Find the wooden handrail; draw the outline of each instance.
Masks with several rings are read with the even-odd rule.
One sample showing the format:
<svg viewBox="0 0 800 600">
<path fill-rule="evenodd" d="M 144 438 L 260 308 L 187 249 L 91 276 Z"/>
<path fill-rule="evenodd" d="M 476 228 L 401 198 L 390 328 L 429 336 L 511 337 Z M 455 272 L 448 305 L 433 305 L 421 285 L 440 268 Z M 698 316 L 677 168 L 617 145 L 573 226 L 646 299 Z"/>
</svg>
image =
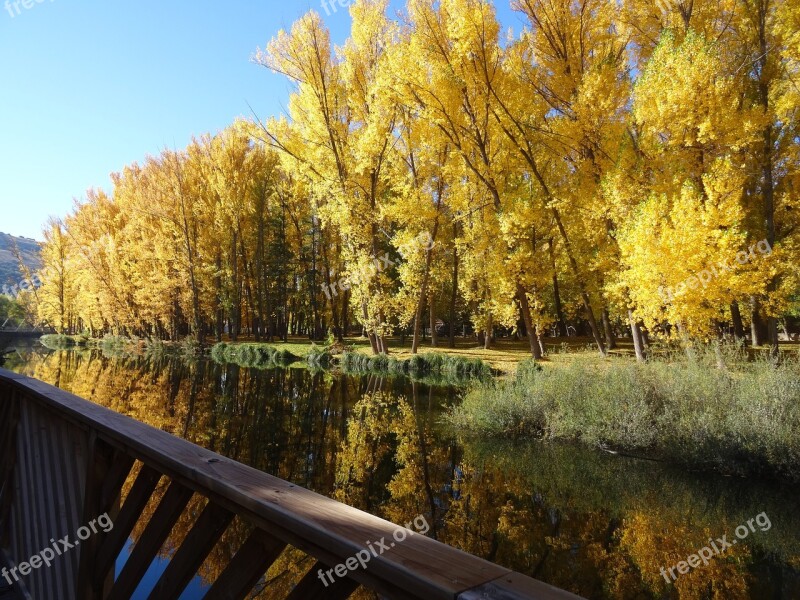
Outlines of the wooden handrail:
<svg viewBox="0 0 800 600">
<path fill-rule="evenodd" d="M 78 449 L 76 455 L 68 457 L 80 465 L 81 481 L 76 486 L 77 504 L 71 518 L 78 526 L 107 511 L 115 515 L 115 529 L 103 536 L 96 536 L 81 547 L 74 577 L 76 598 L 126 598 L 132 593 L 193 495 L 206 497 L 209 502 L 157 585 L 153 598 L 178 598 L 233 518 L 238 517 L 254 525 L 254 531 L 206 597 L 243 598 L 288 544 L 315 558 L 317 562 L 289 597 L 308 598 L 346 598 L 360 584 L 390 598 L 468 600 L 483 598 L 565 600 L 578 597 L 418 534 L 409 536 L 386 553 L 371 557 L 367 567 L 349 570 L 341 582 L 326 588 L 318 578 L 318 568 L 332 568 L 364 550 L 368 541 L 390 540 L 399 527 L 387 521 L 252 468 L 42 382 L 0 368 L 0 424 L 0 447 L 14 448 L 0 470 L 0 540 L 9 552 L 24 552 L 25 544 L 20 542 L 28 532 L 12 531 L 33 508 L 21 503 L 34 501 L 32 490 L 19 492 L 25 482 L 47 470 L 65 446 Z M 117 580 L 112 581 L 114 558 L 121 550 L 162 476 L 170 479 L 169 487 L 134 548 Z M 136 461 L 142 464 L 132 488 L 120 508 L 120 492 Z M 63 503 L 69 494 L 62 489 L 63 497 L 49 497 L 53 504 Z M 12 557 L 20 562 L 30 553 Z M 47 531 L 49 537 L 60 531 Z"/>
</svg>

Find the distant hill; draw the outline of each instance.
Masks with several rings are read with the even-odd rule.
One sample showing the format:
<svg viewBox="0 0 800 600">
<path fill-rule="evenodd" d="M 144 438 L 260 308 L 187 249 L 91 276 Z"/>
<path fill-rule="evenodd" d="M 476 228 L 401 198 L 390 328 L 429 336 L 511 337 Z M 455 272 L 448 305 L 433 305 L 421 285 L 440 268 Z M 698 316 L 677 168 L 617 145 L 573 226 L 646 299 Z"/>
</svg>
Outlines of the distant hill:
<svg viewBox="0 0 800 600">
<path fill-rule="evenodd" d="M 0 285 L 16 285 L 21 281 L 22 277 L 19 271 L 18 264 L 13 252 L 14 243 L 19 250 L 26 265 L 33 270 L 38 269 L 40 265 L 40 254 L 39 243 L 32 239 L 21 237 L 17 237 L 4 233 L 0 233 Z"/>
</svg>

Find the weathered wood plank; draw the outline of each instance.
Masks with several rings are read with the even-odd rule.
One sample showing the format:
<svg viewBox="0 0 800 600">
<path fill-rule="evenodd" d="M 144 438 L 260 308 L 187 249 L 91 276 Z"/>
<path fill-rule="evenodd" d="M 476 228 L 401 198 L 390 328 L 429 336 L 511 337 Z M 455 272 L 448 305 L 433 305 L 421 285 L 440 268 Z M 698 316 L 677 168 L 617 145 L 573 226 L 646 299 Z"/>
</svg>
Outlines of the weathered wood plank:
<svg viewBox="0 0 800 600">
<path fill-rule="evenodd" d="M 102 483 L 109 467 L 109 455 L 114 452 L 108 445 L 97 439 L 96 432 L 90 432 L 88 444 L 89 450 L 87 465 L 87 474 L 83 499 L 83 523 L 88 523 L 92 518 L 97 516 L 100 505 L 100 496 Z M 89 578 L 91 564 L 94 560 L 98 544 L 97 535 L 87 539 L 79 550 L 80 556 L 76 588 L 76 596 L 85 600 L 93 600 Z"/>
<path fill-rule="evenodd" d="M 100 514 L 111 510 L 114 504 L 119 500 L 121 492 L 125 482 L 130 474 L 135 461 L 132 457 L 119 451 L 115 451 L 111 461 L 111 466 L 107 473 L 101 489 L 100 498 Z"/>
<path fill-rule="evenodd" d="M 319 574 L 320 571 L 324 572 L 331 568 L 317 561 L 309 571 L 287 597 L 287 600 L 346 600 L 359 586 L 358 582 L 347 578 L 335 579 L 333 583 L 329 581 L 323 582 Z"/>
<path fill-rule="evenodd" d="M 531 596 L 529 583 L 530 578 L 517 573 L 512 573 L 461 594 L 455 600 L 529 600 L 533 598 L 541 598 L 551 600 L 582 600 L 579 596 L 558 588 L 541 583 L 541 595 Z"/>
<path fill-rule="evenodd" d="M 122 550 L 161 478 L 161 474 L 151 467 L 143 466 L 136 479 L 114 524 L 114 528 L 106 537 L 99 549 L 93 579 L 93 590 L 101 587 L 109 573 L 114 567 L 117 558 Z"/>
<path fill-rule="evenodd" d="M 260 531 L 256 530 L 248 538 L 232 559 L 229 564 L 205 596 L 203 600 L 242 600 L 247 597 L 250 592 L 286 547 L 285 543 Z"/>
<path fill-rule="evenodd" d="M 209 503 L 198 518 L 191 530 L 171 560 L 167 568 L 149 596 L 150 600 L 177 600 L 185 588 L 195 575 L 212 549 L 236 515 L 213 503 Z"/>
<path fill-rule="evenodd" d="M 171 532 L 193 495 L 191 490 L 173 481 L 139 539 L 136 543 L 109 595 L 107 600 L 128 600 L 132 597 L 144 575 Z"/>
</svg>

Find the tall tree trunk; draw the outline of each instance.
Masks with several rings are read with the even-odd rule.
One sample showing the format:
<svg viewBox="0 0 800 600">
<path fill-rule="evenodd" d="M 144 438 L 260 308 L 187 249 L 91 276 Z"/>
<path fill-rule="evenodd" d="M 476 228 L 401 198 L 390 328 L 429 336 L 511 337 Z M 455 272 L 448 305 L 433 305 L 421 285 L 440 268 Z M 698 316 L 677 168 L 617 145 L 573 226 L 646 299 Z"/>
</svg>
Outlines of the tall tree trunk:
<svg viewBox="0 0 800 600">
<path fill-rule="evenodd" d="M 604 308 L 602 314 L 602 321 L 607 344 L 609 350 L 617 348 L 617 344 L 613 332 L 608 311 L 608 310 Z"/>
<path fill-rule="evenodd" d="M 769 118 L 763 132 L 762 180 L 764 205 L 764 220 L 769 247 L 774 248 L 776 237 L 774 213 L 774 189 L 773 166 L 774 138 L 773 121 Z M 759 98 L 765 114 L 769 115 L 770 109 L 769 102 L 771 74 L 768 65 L 772 53 L 767 38 L 768 16 L 770 0 L 759 0 L 754 4 L 757 8 L 757 25 L 759 48 Z M 767 317 L 766 328 L 766 340 L 770 347 L 770 354 L 775 358 L 779 352 L 777 329 L 777 316 L 770 313 Z M 768 292 L 774 293 L 777 287 L 777 283 L 774 276 L 769 283 Z"/>
<path fill-rule="evenodd" d="M 601 336 L 597 321 L 594 314 L 588 292 L 580 273 L 580 270 L 572 250 L 568 235 L 561 219 L 559 211 L 553 206 L 551 210 L 564 242 L 566 253 L 580 290 L 581 297 L 592 334 L 599 351 L 602 356 L 606 356 L 607 352 Z"/>
<path fill-rule="evenodd" d="M 215 291 L 216 317 L 215 333 L 217 342 L 221 342 L 224 328 L 224 309 L 222 303 L 222 262 L 221 253 L 218 249 L 216 257 L 216 274 L 214 279 Z"/>
<path fill-rule="evenodd" d="M 429 313 L 430 317 L 431 339 L 431 347 L 434 348 L 438 347 L 438 333 L 436 327 L 436 316 L 434 304 L 434 297 L 432 293 L 429 296 Z"/>
<path fill-rule="evenodd" d="M 390 354 L 390 350 L 388 337 L 385 335 L 381 335 L 378 339 L 379 343 L 380 351 L 383 354 Z M 381 325 L 387 323 L 387 320 L 384 313 L 382 309 L 381 309 L 378 314 Z"/>
<path fill-rule="evenodd" d="M 751 297 L 751 330 L 752 346 L 762 346 L 767 340 L 767 331 L 761 313 L 761 308 L 759 300 L 755 297 Z"/>
<path fill-rule="evenodd" d="M 731 303 L 730 308 L 735 340 L 738 342 L 745 340 L 744 328 L 740 310 L 737 300 Z"/>
<path fill-rule="evenodd" d="M 433 256 L 433 251 L 438 233 L 439 225 L 439 210 L 441 206 L 444 191 L 443 186 L 443 182 L 441 178 L 438 185 L 436 205 L 437 212 L 435 220 L 434 218 L 433 230 L 431 235 L 430 246 L 426 248 L 425 267 L 417 308 L 414 321 L 414 330 L 411 353 L 416 355 L 419 344 L 421 322 L 423 314 L 424 303 L 428 290 L 430 276 L 430 272 Z"/>
<path fill-rule="evenodd" d="M 411 353 L 416 354 L 418 350 L 421 339 L 423 324 L 422 323 L 429 279 L 430 271 L 430 266 L 432 259 L 432 253 L 429 249 L 426 256 L 425 270 L 415 313 L 413 328 L 413 335 Z"/>
<path fill-rule="evenodd" d="M 267 301 L 266 296 L 265 274 L 266 270 L 264 266 L 265 250 L 265 228 L 266 206 L 267 200 L 265 187 L 260 187 L 257 197 L 257 240 L 255 252 L 255 288 L 257 320 L 254 324 L 256 340 L 260 340 L 269 335 L 267 331 L 267 325 L 268 318 L 266 306 Z"/>
<path fill-rule="evenodd" d="M 456 244 L 457 230 L 458 228 L 457 223 L 454 223 L 454 230 L 453 257 L 454 255 L 453 266 L 452 289 L 450 300 L 449 315 L 450 326 L 449 329 L 449 348 L 455 348 L 455 332 L 456 306 L 458 291 L 459 265 L 459 258 Z"/>
<path fill-rule="evenodd" d="M 522 285 L 518 282 L 517 291 L 517 296 L 520 310 L 525 327 L 530 347 L 531 354 L 535 361 L 542 359 L 542 350 L 539 338 L 534 326 L 526 291 Z"/>
<path fill-rule="evenodd" d="M 588 289 L 582 275 L 573 251 L 570 239 L 562 220 L 560 212 L 555 204 L 555 200 L 539 169 L 537 162 L 531 153 L 523 151 L 524 156 L 528 162 L 532 172 L 544 193 L 545 203 L 546 208 L 549 208 L 563 242 L 566 255 L 572 271 L 579 287 L 581 297 L 592 334 L 601 356 L 606 356 L 606 349 L 592 308 Z"/>
<path fill-rule="evenodd" d="M 377 337 L 372 330 L 368 329 L 365 324 L 364 330 L 368 337 L 373 354 L 377 355 L 381 353 L 381 349 Z M 363 322 L 367 323 L 369 318 L 367 306 L 365 301 L 362 301 L 362 312 Z"/>
<path fill-rule="evenodd" d="M 342 304 L 341 308 L 342 320 L 342 336 L 340 341 L 344 341 L 344 337 L 349 333 L 350 325 L 350 312 L 349 307 L 350 293 L 349 289 L 342 294 Z"/>
<path fill-rule="evenodd" d="M 484 349 L 486 350 L 491 349 L 492 345 L 493 320 L 491 313 L 488 317 L 488 322 L 485 333 L 484 342 Z"/>
<path fill-rule="evenodd" d="M 242 270 L 244 274 L 243 281 L 244 293 L 246 300 L 246 309 L 247 319 L 249 323 L 249 332 L 252 333 L 255 327 L 256 318 L 254 313 L 256 304 L 252 289 L 252 282 L 255 278 L 253 271 L 253 262 L 249 258 L 247 252 L 247 248 L 244 242 L 244 236 L 240 236 L 240 250 L 242 257 L 243 266 Z M 257 333 L 255 338 L 258 340 Z"/>
<path fill-rule="evenodd" d="M 780 324 L 781 328 L 783 331 L 787 341 L 791 341 L 791 337 L 788 330 L 786 319 L 785 318 L 780 320 Z"/>
<path fill-rule="evenodd" d="M 240 300 L 240 286 L 238 264 L 237 237 L 237 233 L 233 231 L 231 243 L 232 283 L 232 299 L 230 336 L 232 341 L 237 341 L 240 330 L 240 311 L 241 307 Z"/>
<path fill-rule="evenodd" d="M 313 342 L 320 339 L 320 314 L 318 303 L 316 274 L 317 270 L 317 218 L 312 215 L 311 222 L 311 234 L 310 261 L 308 276 L 309 292 L 311 306 L 311 324 L 309 330 L 309 337 Z"/>
<path fill-rule="evenodd" d="M 191 330 L 197 342 L 202 346 L 204 341 L 201 325 L 201 315 L 199 293 L 199 286 L 197 280 L 195 260 L 196 255 L 195 248 L 197 240 L 196 224 L 193 222 L 190 226 L 186 199 L 184 193 L 182 173 L 182 167 L 176 155 L 175 160 L 175 171 L 178 187 L 177 191 L 180 204 L 183 235 L 189 270 L 189 275 L 192 298 L 192 317 Z"/>
<path fill-rule="evenodd" d="M 330 305 L 332 320 L 332 329 L 334 334 L 339 342 L 343 341 L 336 295 L 326 296 Z M 327 243 L 323 242 L 321 245 L 322 249 L 322 253 L 324 277 L 325 284 L 328 290 L 332 289 L 331 286 L 331 269 L 327 246 Z M 320 234 L 324 236 L 324 231 Z"/>
<path fill-rule="evenodd" d="M 643 337 L 641 331 L 641 329 L 638 323 L 634 318 L 632 310 L 628 309 L 628 316 L 631 329 L 635 353 L 637 361 L 641 362 L 645 360 Z"/>
<path fill-rule="evenodd" d="M 554 297 L 554 305 L 557 321 L 557 332 L 560 337 L 568 337 L 568 332 L 566 322 L 563 311 L 555 256 L 554 243 L 551 238 L 549 241 L 549 248 L 552 270 L 552 278 Z"/>
</svg>

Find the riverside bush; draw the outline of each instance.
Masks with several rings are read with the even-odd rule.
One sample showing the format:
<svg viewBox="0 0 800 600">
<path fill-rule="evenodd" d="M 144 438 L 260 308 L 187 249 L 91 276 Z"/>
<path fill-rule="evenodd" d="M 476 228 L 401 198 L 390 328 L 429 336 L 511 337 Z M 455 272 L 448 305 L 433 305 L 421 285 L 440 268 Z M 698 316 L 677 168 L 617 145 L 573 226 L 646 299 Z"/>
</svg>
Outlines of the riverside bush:
<svg viewBox="0 0 800 600">
<path fill-rule="evenodd" d="M 800 363 L 792 357 L 777 365 L 768 360 L 744 361 L 727 355 L 726 369 L 716 368 L 717 356 L 700 351 L 689 356 L 657 360 L 642 364 L 623 362 L 588 364 L 577 359 L 570 364 L 538 370 L 522 366 L 511 380 L 484 382 L 471 387 L 460 406 L 451 410 L 449 420 L 457 426 L 487 436 L 513 435 L 577 441 L 631 451 L 645 452 L 670 459 L 741 473 L 763 470 L 800 478 Z"/>
<path fill-rule="evenodd" d="M 298 359 L 286 349 L 277 349 L 268 345 L 257 343 L 238 343 L 232 344 L 221 342 L 213 346 L 210 353 L 211 359 L 220 364 L 231 363 L 244 367 L 257 368 L 266 368 L 285 365 Z"/>
<path fill-rule="evenodd" d="M 340 359 L 340 366 L 347 372 L 355 373 L 368 372 L 409 375 L 416 378 L 424 377 L 430 375 L 440 376 L 449 380 L 488 379 L 491 375 L 491 369 L 486 363 L 479 359 L 436 353 L 417 354 L 407 359 L 400 359 L 382 354 L 378 355 L 369 355 L 353 352 L 345 352 Z"/>
</svg>

